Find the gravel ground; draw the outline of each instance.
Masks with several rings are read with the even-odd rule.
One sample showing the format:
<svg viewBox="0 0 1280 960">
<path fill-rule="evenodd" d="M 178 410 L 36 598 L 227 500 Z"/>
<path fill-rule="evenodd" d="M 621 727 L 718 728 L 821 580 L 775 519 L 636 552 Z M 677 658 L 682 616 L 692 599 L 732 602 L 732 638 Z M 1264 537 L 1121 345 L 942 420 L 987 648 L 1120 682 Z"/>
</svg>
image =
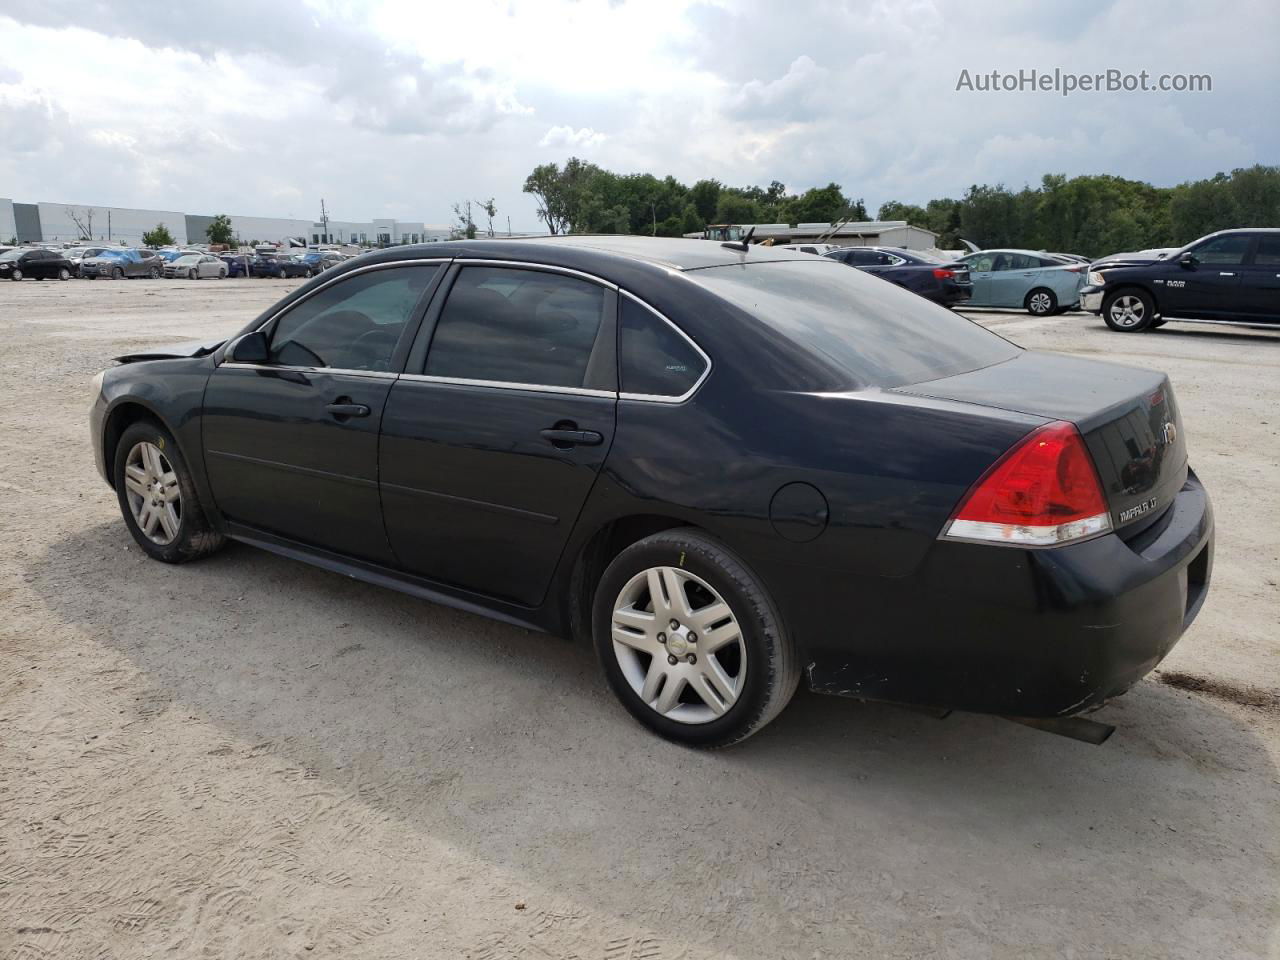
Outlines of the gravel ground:
<svg viewBox="0 0 1280 960">
<path fill-rule="evenodd" d="M 974 311 L 975 318 L 1022 345 L 1164 369 L 1173 375 L 1196 468 L 1214 497 L 1219 527 L 1214 585 L 1201 617 L 1158 673 L 1097 715 L 1120 729 L 1099 749 L 987 717 L 955 715 L 943 722 L 902 710 L 802 693 L 775 724 L 737 749 L 703 754 L 663 743 L 638 728 L 602 687 L 590 650 L 378 589 L 235 544 L 207 561 L 175 568 L 144 560 L 122 526 L 113 493 L 95 476 L 86 429 L 90 376 L 125 349 L 229 333 L 294 283 L 253 281 L 9 283 L 0 288 L 0 534 L 0 958 L 150 957 L 555 958 L 1068 957 L 1279 957 L 1279 588 L 1280 334 L 1177 324 L 1147 335 L 1116 335 L 1086 314 L 1043 319 Z"/>
</svg>

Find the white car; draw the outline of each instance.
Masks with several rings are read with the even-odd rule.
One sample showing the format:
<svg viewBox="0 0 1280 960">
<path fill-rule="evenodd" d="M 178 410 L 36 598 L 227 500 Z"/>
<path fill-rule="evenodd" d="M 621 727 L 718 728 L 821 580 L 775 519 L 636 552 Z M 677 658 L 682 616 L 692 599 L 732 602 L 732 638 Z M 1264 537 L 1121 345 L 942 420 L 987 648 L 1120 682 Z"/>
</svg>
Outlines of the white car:
<svg viewBox="0 0 1280 960">
<path fill-rule="evenodd" d="M 210 277 L 221 279 L 227 277 L 228 269 L 227 264 L 217 257 L 206 254 L 186 254 L 171 261 L 164 266 L 164 277 L 171 278 L 199 279 Z"/>
</svg>

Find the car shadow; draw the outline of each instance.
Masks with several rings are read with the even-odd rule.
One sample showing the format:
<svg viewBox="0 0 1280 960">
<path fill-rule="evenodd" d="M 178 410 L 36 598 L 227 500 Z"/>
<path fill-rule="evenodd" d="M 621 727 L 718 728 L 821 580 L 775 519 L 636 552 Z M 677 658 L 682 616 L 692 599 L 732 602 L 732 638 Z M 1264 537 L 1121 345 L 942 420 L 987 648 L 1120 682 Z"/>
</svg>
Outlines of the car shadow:
<svg viewBox="0 0 1280 960">
<path fill-rule="evenodd" d="M 773 725 L 734 749 L 702 753 L 660 741 L 632 722 L 603 686 L 590 648 L 430 604 L 235 544 L 200 562 L 174 568 L 144 559 L 117 522 L 82 529 L 28 564 L 29 583 L 54 617 L 131 660 L 147 695 L 217 726 L 243 758 L 267 751 L 403 824 L 603 915 L 682 929 L 692 941 L 715 930 L 715 946 L 739 957 L 775 956 L 759 944 L 789 942 L 797 952 L 845 955 L 850 945 L 913 942 L 920 948 L 1004 943 L 1019 957 L 1027 946 L 1071 943 L 1084 955 L 1192 956 L 1215 931 L 1229 930 L 1219 956 L 1243 946 L 1262 954 L 1278 904 L 1276 769 L 1257 731 L 1270 721 L 1228 711 L 1213 701 L 1147 681 L 1098 715 L 1120 728 L 1107 744 L 1096 748 L 989 717 L 957 715 L 942 721 L 901 709 L 802 693 Z"/>
</svg>

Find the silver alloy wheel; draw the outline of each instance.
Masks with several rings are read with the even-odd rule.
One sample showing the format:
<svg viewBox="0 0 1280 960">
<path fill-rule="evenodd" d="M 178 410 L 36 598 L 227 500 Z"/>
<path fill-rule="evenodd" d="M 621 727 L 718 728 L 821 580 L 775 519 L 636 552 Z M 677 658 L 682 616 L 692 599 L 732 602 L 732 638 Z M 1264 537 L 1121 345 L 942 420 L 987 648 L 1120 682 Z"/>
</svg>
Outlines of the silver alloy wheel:
<svg viewBox="0 0 1280 960">
<path fill-rule="evenodd" d="M 611 626 L 614 653 L 623 674 L 633 691 L 652 709 L 667 719 L 688 724 L 707 723 L 726 713 L 742 694 L 747 674 L 747 651 L 743 635 L 731 608 L 708 583 L 685 569 L 663 566 L 640 571 L 623 587 L 614 603 Z"/>
<path fill-rule="evenodd" d="M 59 279 L 63 281 L 68 281 L 71 277 L 70 271 L 65 267 L 59 269 Z"/>
<path fill-rule="evenodd" d="M 18 269 L 14 269 L 11 274 L 11 279 L 15 281 L 19 281 L 23 279 L 23 275 L 22 271 Z"/>
<path fill-rule="evenodd" d="M 1140 297 L 1133 295 L 1123 295 L 1118 297 L 1112 302 L 1109 312 L 1111 320 L 1119 327 L 1131 327 L 1140 324 L 1145 317 L 1145 305 Z"/>
<path fill-rule="evenodd" d="M 144 535 L 157 545 L 166 546 L 177 537 L 181 525 L 182 506 L 179 482 L 172 465 L 159 447 L 149 442 L 143 441 L 134 445 L 127 456 L 125 467 L 126 496 L 135 522 Z"/>
<path fill-rule="evenodd" d="M 1041 291 L 1032 295 L 1029 301 L 1029 307 L 1031 313 L 1039 315 L 1046 314 L 1052 309 L 1052 299 L 1049 293 Z"/>
</svg>

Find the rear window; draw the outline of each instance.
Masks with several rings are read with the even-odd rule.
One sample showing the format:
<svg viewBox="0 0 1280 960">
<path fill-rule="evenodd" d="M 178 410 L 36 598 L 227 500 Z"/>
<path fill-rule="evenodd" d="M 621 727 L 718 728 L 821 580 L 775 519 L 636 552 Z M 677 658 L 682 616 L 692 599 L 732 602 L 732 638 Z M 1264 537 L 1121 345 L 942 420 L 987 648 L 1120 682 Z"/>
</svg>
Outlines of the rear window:
<svg viewBox="0 0 1280 960">
<path fill-rule="evenodd" d="M 975 323 L 873 275 L 816 259 L 707 268 L 688 272 L 686 276 L 741 309 L 801 347 L 823 358 L 848 375 L 852 386 L 892 387 L 950 376 L 999 363 L 1018 355 L 1019 348 Z"/>
</svg>

